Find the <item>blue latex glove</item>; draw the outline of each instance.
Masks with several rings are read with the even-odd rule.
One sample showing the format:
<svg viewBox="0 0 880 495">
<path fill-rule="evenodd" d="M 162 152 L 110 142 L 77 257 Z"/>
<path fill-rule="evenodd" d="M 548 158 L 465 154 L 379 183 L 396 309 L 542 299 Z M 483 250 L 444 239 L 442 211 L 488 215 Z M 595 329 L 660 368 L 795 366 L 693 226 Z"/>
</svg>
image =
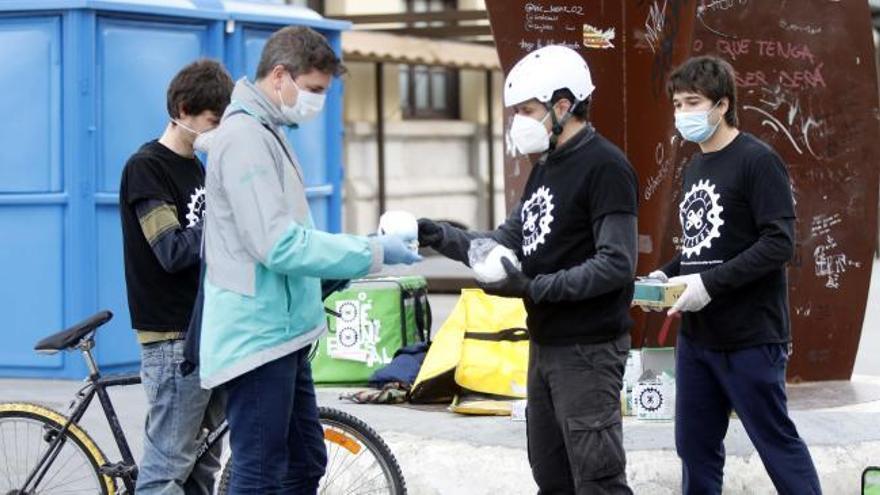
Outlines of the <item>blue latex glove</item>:
<svg viewBox="0 0 880 495">
<path fill-rule="evenodd" d="M 409 265 L 421 261 L 422 257 L 416 252 L 412 250 L 402 238 L 392 235 L 383 235 L 375 237 L 382 245 L 384 253 L 384 264 L 388 265 L 403 264 Z"/>
</svg>

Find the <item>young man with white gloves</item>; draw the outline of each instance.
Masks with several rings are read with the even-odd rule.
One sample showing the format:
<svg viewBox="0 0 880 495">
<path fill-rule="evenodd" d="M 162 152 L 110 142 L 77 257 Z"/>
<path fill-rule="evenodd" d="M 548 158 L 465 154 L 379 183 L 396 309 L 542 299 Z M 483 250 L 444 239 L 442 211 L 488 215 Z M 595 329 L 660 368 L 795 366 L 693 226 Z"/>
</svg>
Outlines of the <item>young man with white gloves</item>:
<svg viewBox="0 0 880 495">
<path fill-rule="evenodd" d="M 548 46 L 526 55 L 508 74 L 504 88 L 504 104 L 516 110 L 510 134 L 518 152 L 538 157 L 520 200 L 505 223 L 492 232 L 473 233 L 426 219 L 419 220 L 419 242 L 466 264 L 471 240 L 489 237 L 514 251 L 522 263 L 522 272 L 504 258 L 507 279 L 481 287 L 489 294 L 523 298 L 527 309 L 530 344 L 527 421 L 529 462 L 541 493 L 630 494 L 626 478 L 621 421 L 620 396 L 624 367 L 630 344 L 630 310 L 637 253 L 637 177 L 622 151 L 595 131 L 588 119 L 588 109 L 594 88 L 588 66 L 580 54 L 566 47 Z"/>
<path fill-rule="evenodd" d="M 202 385 L 208 389 L 223 386 L 227 394 L 227 413 L 233 462 L 229 494 L 316 493 L 327 459 L 308 357 L 310 347 L 325 330 L 325 315 L 321 292 L 321 279 L 353 279 L 379 270 L 383 264 L 412 263 L 420 259 L 398 236 L 383 236 L 372 238 L 327 233 L 316 229 L 309 208 L 302 168 L 282 129 L 306 122 L 321 113 L 330 81 L 345 70 L 324 36 L 306 27 L 287 27 L 273 34 L 263 48 L 255 83 L 243 78 L 234 87 L 232 98 L 211 146 L 207 166 L 206 263 L 199 370 Z"/>
<path fill-rule="evenodd" d="M 683 465 L 683 493 L 688 494 L 721 494 L 725 456 L 723 443 L 732 409 L 736 412 L 757 450 L 779 494 L 813 495 L 821 493 L 818 477 L 809 453 L 788 414 L 785 384 L 785 370 L 791 343 L 787 287 L 786 265 L 793 256 L 795 214 L 789 175 L 779 155 L 765 143 L 737 129 L 736 90 L 733 67 L 717 57 L 700 57 L 689 60 L 671 74 L 667 89 L 674 105 L 676 127 L 684 139 L 699 144 L 701 150 L 685 169 L 679 215 L 682 229 L 680 254 L 649 277 L 688 285 L 669 315 L 681 314 L 683 319 L 677 346 L 676 385 L 676 446 Z"/>
</svg>

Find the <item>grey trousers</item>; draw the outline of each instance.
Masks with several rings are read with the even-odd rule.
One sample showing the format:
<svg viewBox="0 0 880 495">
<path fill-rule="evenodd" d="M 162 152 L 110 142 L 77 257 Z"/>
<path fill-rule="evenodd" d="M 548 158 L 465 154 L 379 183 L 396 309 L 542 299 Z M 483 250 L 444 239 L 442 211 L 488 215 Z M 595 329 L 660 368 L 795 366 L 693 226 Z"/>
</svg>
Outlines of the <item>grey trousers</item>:
<svg viewBox="0 0 880 495">
<path fill-rule="evenodd" d="M 630 345 L 630 334 L 627 332 L 614 340 L 602 344 L 549 346 L 531 343 L 528 376 L 527 429 L 529 462 L 540 494 L 586 494 L 595 495 L 632 493 L 627 484 L 625 471 L 626 461 L 623 445 L 620 398 L 624 369 Z"/>
</svg>

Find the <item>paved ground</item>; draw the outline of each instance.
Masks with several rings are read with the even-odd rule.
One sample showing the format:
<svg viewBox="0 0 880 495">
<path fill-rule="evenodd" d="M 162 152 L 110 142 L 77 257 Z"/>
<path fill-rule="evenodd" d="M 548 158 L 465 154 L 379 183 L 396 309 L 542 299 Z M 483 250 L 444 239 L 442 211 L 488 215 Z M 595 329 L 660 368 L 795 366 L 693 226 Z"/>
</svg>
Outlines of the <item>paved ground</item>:
<svg viewBox="0 0 880 495">
<path fill-rule="evenodd" d="M 360 406 L 338 401 L 339 389 L 320 389 L 320 402 L 352 413 L 366 421 L 382 434 L 398 457 L 414 494 L 534 493 L 525 454 L 525 425 L 507 418 L 458 416 L 439 408 L 424 410 L 395 406 Z M 856 493 L 860 471 L 867 465 L 880 463 L 880 430 L 876 426 L 880 420 L 880 379 L 859 378 L 855 381 L 791 386 L 791 398 L 794 419 L 815 457 L 827 494 Z M 679 466 L 674 454 L 673 425 L 669 422 L 648 423 L 626 418 L 624 425 L 625 443 L 629 458 L 628 473 L 636 493 L 660 494 L 676 493 L 679 482 Z M 729 456 L 726 493 L 772 493 L 772 487 L 740 423 L 734 419 L 726 443 Z M 25 380 L 1 380 L 0 400 L 23 400 L 39 402 L 63 411 L 79 384 L 67 381 Z M 112 391 L 111 396 L 136 456 L 142 450 L 141 432 L 145 399 L 139 386 Z M 110 458 L 119 456 L 109 432 L 97 408 L 93 407 L 82 423 Z"/>
<path fill-rule="evenodd" d="M 395 406 L 359 406 L 338 401 L 340 389 L 319 389 L 320 403 L 348 411 L 365 420 L 381 433 L 396 454 L 404 470 L 412 494 L 507 494 L 534 493 L 525 452 L 525 425 L 506 418 L 481 418 L 457 416 L 439 407 L 423 409 Z M 876 356 L 880 349 L 880 264 L 875 264 L 873 284 L 854 381 L 796 385 L 790 387 L 790 404 L 796 424 L 810 447 L 827 494 L 858 494 L 860 473 L 865 466 L 880 464 L 880 363 Z M 625 418 L 624 431 L 628 460 L 628 475 L 635 492 L 660 495 L 679 493 L 680 466 L 674 452 L 673 425 L 669 422 L 651 423 Z M 775 493 L 772 486 L 740 423 L 734 419 L 726 442 L 728 460 L 724 493 L 735 494 Z M 24 400 L 42 403 L 63 411 L 79 386 L 78 382 L 43 380 L 0 380 L 0 401 Z M 138 386 L 111 391 L 111 396 L 133 449 L 138 457 L 142 447 L 141 432 L 143 422 L 144 394 Z M 84 420 L 85 427 L 110 457 L 118 456 L 108 429 L 94 405 Z M 455 302 L 454 296 L 433 297 L 436 321 L 443 321 Z"/>
</svg>

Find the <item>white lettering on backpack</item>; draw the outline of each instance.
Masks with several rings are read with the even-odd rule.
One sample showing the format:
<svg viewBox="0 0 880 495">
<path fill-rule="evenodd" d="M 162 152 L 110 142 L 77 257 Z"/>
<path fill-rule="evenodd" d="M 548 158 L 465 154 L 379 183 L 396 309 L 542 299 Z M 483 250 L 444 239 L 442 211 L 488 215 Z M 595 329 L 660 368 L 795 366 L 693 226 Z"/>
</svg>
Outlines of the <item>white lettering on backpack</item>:
<svg viewBox="0 0 880 495">
<path fill-rule="evenodd" d="M 349 299 L 337 301 L 335 305 L 335 309 L 339 316 L 335 318 L 335 332 L 330 333 L 327 340 L 329 356 L 333 358 L 364 363 L 371 368 L 388 364 L 391 360 L 384 348 L 381 356 L 378 351 L 381 338 L 381 319 L 371 319 L 372 301 L 368 300 L 366 293 L 361 292 L 356 299 Z"/>
</svg>

